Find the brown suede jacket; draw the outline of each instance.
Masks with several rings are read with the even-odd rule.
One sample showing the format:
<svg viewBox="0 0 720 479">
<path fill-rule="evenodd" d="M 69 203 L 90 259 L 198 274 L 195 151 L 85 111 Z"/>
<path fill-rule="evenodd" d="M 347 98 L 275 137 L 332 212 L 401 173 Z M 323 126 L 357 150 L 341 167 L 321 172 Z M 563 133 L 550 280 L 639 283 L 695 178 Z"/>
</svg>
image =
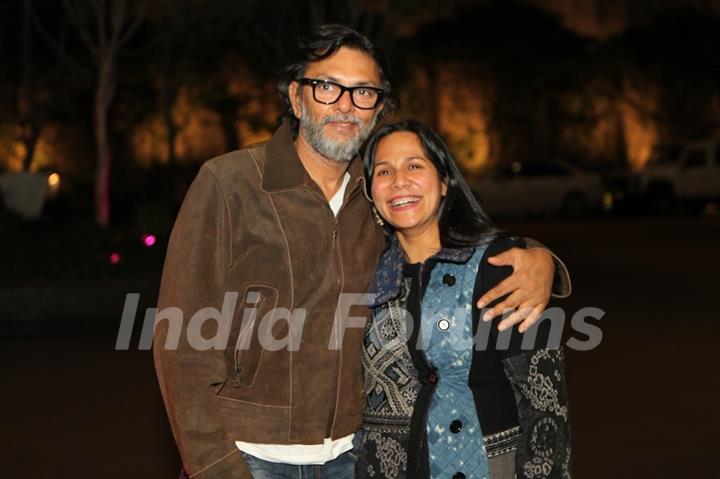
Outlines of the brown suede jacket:
<svg viewBox="0 0 720 479">
<path fill-rule="evenodd" d="M 339 438 L 355 432 L 361 424 L 361 364 L 359 351 L 364 331 L 362 327 L 347 327 L 341 349 L 329 349 L 339 293 L 365 293 L 372 279 L 376 263 L 385 246 L 385 237 L 374 221 L 368 200 L 364 197 L 364 179 L 360 161 L 352 161 L 343 206 L 336 219 L 319 187 L 312 181 L 296 154 L 289 126 L 283 125 L 268 142 L 207 161 L 188 191 L 171 235 L 161 283 L 154 346 L 155 364 L 164 401 L 186 473 L 191 477 L 248 477 L 234 441 L 283 444 L 321 444 L 325 437 Z M 234 310 L 225 306 L 232 318 L 228 335 L 218 321 L 204 321 L 200 332 L 202 338 L 229 337 L 210 349 L 199 350 L 192 315 L 208 306 L 222 311 L 226 292 L 239 292 Z M 289 313 L 305 314 L 299 348 L 285 347 L 276 351 L 261 347 L 259 337 L 287 338 L 288 334 Z M 178 308 L 183 313 L 182 324 L 164 319 L 163 308 Z M 167 348 L 166 340 L 176 338 L 180 329 L 178 349 Z M 351 310 L 354 317 L 370 314 L 364 307 Z M 272 310 L 279 319 L 264 318 Z M 262 323 L 273 325 L 263 332 Z"/>
<path fill-rule="evenodd" d="M 321 444 L 326 437 L 339 438 L 355 432 L 362 422 L 362 379 L 360 351 L 364 330 L 362 326 L 348 326 L 341 337 L 333 327 L 339 317 L 338 298 L 341 293 L 366 293 L 378 260 L 387 244 L 383 233 L 373 220 L 360 161 L 351 162 L 343 206 L 336 219 L 317 184 L 310 178 L 297 155 L 289 126 L 285 124 L 265 143 L 214 158 L 203 165 L 186 196 L 171 235 L 161 283 L 154 341 L 154 358 L 161 392 L 186 474 L 193 478 L 251 478 L 234 441 L 281 444 Z M 284 338 L 302 322 L 299 347 L 262 347 L 263 340 Z M 569 277 L 561 266 L 559 292 L 569 294 Z M 348 315 L 361 319 L 370 315 L 366 307 L 353 307 Z M 330 349 L 329 345 L 341 343 L 343 348 Z"/>
</svg>

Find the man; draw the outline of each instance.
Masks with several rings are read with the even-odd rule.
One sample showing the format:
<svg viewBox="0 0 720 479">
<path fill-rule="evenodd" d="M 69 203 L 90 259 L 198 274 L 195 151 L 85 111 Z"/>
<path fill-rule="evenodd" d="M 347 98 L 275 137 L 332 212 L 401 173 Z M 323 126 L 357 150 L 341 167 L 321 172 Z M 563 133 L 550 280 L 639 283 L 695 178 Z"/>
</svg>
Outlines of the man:
<svg viewBox="0 0 720 479">
<path fill-rule="evenodd" d="M 350 312 L 337 304 L 344 293 L 365 293 L 386 242 L 365 195 L 362 165 L 354 157 L 388 102 L 390 88 L 382 58 L 365 37 L 342 25 L 321 26 L 299 44 L 303 59 L 290 65 L 278 85 L 286 107 L 285 121 L 268 142 L 210 160 L 202 166 L 185 199 L 170 239 L 160 292 L 154 352 L 160 386 L 185 473 L 192 478 L 332 477 L 353 478 L 352 439 L 361 422 L 361 368 L 359 356 L 363 327 L 336 328 L 338 323 L 348 324 Z M 511 292 L 494 314 L 506 307 L 535 311 L 526 323 L 532 323 L 548 301 L 554 266 L 548 252 L 535 248 L 509 252 L 499 261 L 514 265 L 515 275 L 483 298 L 485 303 Z M 507 320 L 517 322 L 529 313 L 523 312 Z M 183 321 L 169 319 L 180 310 Z"/>
</svg>

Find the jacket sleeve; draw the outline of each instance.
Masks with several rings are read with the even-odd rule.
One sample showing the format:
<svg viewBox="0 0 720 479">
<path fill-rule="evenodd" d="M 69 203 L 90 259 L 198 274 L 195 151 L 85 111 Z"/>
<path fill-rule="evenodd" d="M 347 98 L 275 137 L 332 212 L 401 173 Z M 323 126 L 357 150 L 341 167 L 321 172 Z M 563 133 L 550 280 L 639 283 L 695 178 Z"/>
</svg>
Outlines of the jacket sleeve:
<svg viewBox="0 0 720 479">
<path fill-rule="evenodd" d="M 540 248 L 544 249 L 552 256 L 555 267 L 555 273 L 552 288 L 552 296 L 558 298 L 565 298 L 570 296 L 572 292 L 572 285 L 569 272 L 562 260 L 543 244 L 531 238 L 524 238 L 528 248 Z"/>
<path fill-rule="evenodd" d="M 514 393 L 521 433 L 521 439 L 516 454 L 516 477 L 520 479 L 569 479 L 571 475 L 571 451 L 563 350 L 543 348 L 548 345 L 551 334 L 551 324 L 549 320 L 536 324 L 532 349 L 524 349 L 523 341 L 530 330 L 523 335 L 516 327 L 512 329 L 507 347 L 497 353 Z M 481 274 L 482 282 L 481 293 L 493 286 L 510 274 L 511 267 L 495 268 L 483 260 Z M 534 243 L 521 241 L 517 237 L 500 238 L 492 242 L 485 254 L 487 258 L 512 247 L 529 247 Z M 491 329 L 491 344 L 498 344 L 496 327 L 501 318 L 496 318 Z"/>
<path fill-rule="evenodd" d="M 219 409 L 216 392 L 226 379 L 225 349 L 197 348 L 198 342 L 193 340 L 194 331 L 188 335 L 188 325 L 193 315 L 201 309 L 211 307 L 221 311 L 226 290 L 226 276 L 232 261 L 230 216 L 224 194 L 209 164 L 204 164 L 190 188 L 177 218 L 170 238 L 161 281 L 153 345 L 154 360 L 160 388 L 170 423 L 186 474 L 191 478 L 251 478 L 233 441 L 229 436 Z M 203 338 L 214 338 L 219 331 L 218 321 L 204 321 L 200 331 Z"/>
<path fill-rule="evenodd" d="M 521 432 L 521 440 L 516 453 L 516 477 L 523 479 L 569 479 L 571 475 L 571 448 L 568 415 L 568 407 L 565 383 L 564 356 L 562 349 L 538 349 L 502 359 L 503 366 L 515 393 Z"/>
</svg>

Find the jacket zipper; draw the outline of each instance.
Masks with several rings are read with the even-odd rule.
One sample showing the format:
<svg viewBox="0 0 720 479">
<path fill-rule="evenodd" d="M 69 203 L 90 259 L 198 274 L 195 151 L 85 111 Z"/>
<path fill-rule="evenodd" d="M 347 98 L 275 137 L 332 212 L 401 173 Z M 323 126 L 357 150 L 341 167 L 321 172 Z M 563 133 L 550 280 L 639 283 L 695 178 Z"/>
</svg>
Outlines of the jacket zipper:
<svg viewBox="0 0 720 479">
<path fill-rule="evenodd" d="M 332 215 L 332 255 L 336 277 L 337 296 L 338 300 L 343 289 L 343 278 L 342 265 L 338 243 L 338 220 L 339 216 L 349 201 L 354 197 L 359 188 L 355 188 L 350 193 L 338 211 L 337 215 L 330 211 Z M 338 344 L 338 348 L 335 352 L 333 360 L 331 373 L 332 377 L 331 382 L 331 391 L 334 395 L 329 413 L 327 424 L 325 438 L 331 438 L 335 415 L 337 407 L 339 380 L 339 364 L 342 352 L 342 344 Z M 338 321 L 337 302 L 333 318 L 336 323 Z M 333 326 L 332 330 L 336 329 Z"/>
<path fill-rule="evenodd" d="M 339 377 L 339 365 L 341 349 L 334 350 L 331 372 L 331 402 L 331 406 L 327 423 L 325 438 L 330 438 L 331 436 L 337 404 L 338 397 Z M 333 215 L 332 253 L 333 264 L 336 276 L 337 298 L 342 293 L 342 275 L 340 265 L 339 250 L 337 246 L 337 227 L 338 223 L 337 216 Z M 334 311 L 333 319 L 337 323 L 337 306 Z M 335 323 L 331 331 L 335 330 Z"/>
</svg>

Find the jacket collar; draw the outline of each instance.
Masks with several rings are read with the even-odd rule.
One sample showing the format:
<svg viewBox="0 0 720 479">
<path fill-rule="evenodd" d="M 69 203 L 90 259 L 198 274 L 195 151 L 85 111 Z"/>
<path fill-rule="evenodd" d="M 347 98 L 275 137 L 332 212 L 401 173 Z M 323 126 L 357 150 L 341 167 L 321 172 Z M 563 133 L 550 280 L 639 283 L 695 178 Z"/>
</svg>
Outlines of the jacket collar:
<svg viewBox="0 0 720 479">
<path fill-rule="evenodd" d="M 404 256 L 396 235 L 392 235 L 388 248 L 380 259 L 373 282 L 370 288 L 371 300 L 370 307 L 375 307 L 397 298 L 402 294 Z M 474 246 L 459 248 L 443 248 L 437 253 L 426 261 L 425 264 L 431 265 L 437 262 L 447 262 L 461 264 L 466 263 L 472 256 L 475 250 Z"/>
<path fill-rule="evenodd" d="M 289 123 L 284 122 L 267 143 L 265 159 L 262 172 L 262 190 L 270 193 L 278 192 L 303 187 L 314 183 L 305 169 L 297 153 Z M 348 170 L 351 176 L 346 193 L 350 193 L 360 182 L 366 197 L 365 188 L 365 180 L 361 162 L 357 157 L 350 162 Z"/>
</svg>

